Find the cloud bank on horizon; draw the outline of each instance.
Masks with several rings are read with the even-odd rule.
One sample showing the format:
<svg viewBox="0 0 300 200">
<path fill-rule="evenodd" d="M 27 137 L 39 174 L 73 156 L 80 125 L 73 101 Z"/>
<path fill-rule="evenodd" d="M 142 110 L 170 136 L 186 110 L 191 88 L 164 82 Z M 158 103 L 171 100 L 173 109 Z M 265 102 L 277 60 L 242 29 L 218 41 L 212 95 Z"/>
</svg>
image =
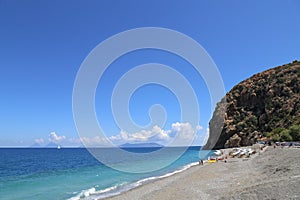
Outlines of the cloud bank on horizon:
<svg viewBox="0 0 300 200">
<path fill-rule="evenodd" d="M 68 146 L 82 146 L 82 143 L 90 147 L 95 146 L 105 146 L 107 139 L 116 146 L 127 143 L 156 143 L 161 145 L 168 146 L 174 139 L 176 137 L 180 143 L 176 143 L 177 146 L 182 146 L 188 141 L 192 141 L 191 145 L 196 146 L 202 146 L 207 140 L 209 132 L 207 128 L 204 132 L 203 127 L 199 125 L 194 127 L 188 122 L 184 123 L 176 122 L 171 125 L 171 129 L 167 130 L 163 129 L 157 125 L 153 126 L 151 130 L 141 130 L 137 132 L 133 133 L 129 133 L 123 130 L 120 131 L 119 134 L 110 136 L 105 138 L 98 136 L 91 138 L 86 137 L 78 138 L 69 138 L 64 135 L 60 135 L 54 131 L 49 134 L 47 139 L 42 138 L 38 138 L 33 141 L 38 144 L 42 146 L 47 144 L 47 142 L 54 143 L 59 145 Z"/>
</svg>

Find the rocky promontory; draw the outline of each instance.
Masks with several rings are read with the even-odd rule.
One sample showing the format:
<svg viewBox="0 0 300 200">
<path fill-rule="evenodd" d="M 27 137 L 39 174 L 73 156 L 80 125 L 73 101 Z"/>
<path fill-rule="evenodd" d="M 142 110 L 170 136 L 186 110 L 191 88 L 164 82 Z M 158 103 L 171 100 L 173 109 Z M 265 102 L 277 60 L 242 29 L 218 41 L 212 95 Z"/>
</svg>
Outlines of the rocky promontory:
<svg viewBox="0 0 300 200">
<path fill-rule="evenodd" d="M 300 61 L 295 61 L 285 65 L 276 67 L 254 75 L 233 87 L 217 105 L 209 125 L 210 132 L 208 141 L 204 148 L 213 149 L 246 146 L 256 143 L 261 137 L 274 137 L 275 140 L 278 135 L 278 141 L 283 139 L 292 140 L 299 139 L 300 133 Z"/>
</svg>

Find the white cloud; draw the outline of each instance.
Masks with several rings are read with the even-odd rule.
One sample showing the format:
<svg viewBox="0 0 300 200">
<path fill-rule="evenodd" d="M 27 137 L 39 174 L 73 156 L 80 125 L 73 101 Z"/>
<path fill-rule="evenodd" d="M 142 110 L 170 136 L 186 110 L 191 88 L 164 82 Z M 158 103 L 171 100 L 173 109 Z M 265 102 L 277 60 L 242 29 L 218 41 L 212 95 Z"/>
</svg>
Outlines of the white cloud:
<svg viewBox="0 0 300 200">
<path fill-rule="evenodd" d="M 181 123 L 177 122 L 172 124 L 172 131 L 174 135 L 174 140 L 172 145 L 177 146 L 187 146 L 192 144 L 190 143 L 194 140 L 195 134 L 195 130 L 191 125 L 190 123 Z"/>
<path fill-rule="evenodd" d="M 197 131 L 201 130 L 204 128 L 199 125 L 194 128 L 192 126 L 190 123 L 184 123 L 176 122 L 171 125 L 171 129 L 169 130 L 165 130 L 160 127 L 156 125 L 151 129 L 149 130 L 141 130 L 137 132 L 133 133 L 129 133 L 125 131 L 122 130 L 118 135 L 110 136 L 109 138 L 112 142 L 116 144 L 131 143 L 140 143 L 153 142 L 165 145 L 171 144 L 175 146 L 190 145 L 192 141 L 193 141 Z"/>
<path fill-rule="evenodd" d="M 161 143 L 169 140 L 170 138 L 169 134 L 170 132 L 171 131 L 166 131 L 160 128 L 160 127 L 156 125 L 150 130 L 141 130 L 137 132 L 133 133 L 127 133 L 127 132 L 122 130 L 119 135 L 116 135 L 109 137 L 109 139 L 118 143 L 122 143 L 131 142 L 135 143 L 148 142 L 156 142 Z"/>
<path fill-rule="evenodd" d="M 200 146 L 201 146 L 205 145 L 209 137 L 209 128 L 206 128 L 208 129 L 202 131 L 197 134 L 195 139 L 193 145 Z"/>
<path fill-rule="evenodd" d="M 170 135 L 168 135 L 172 132 L 169 130 L 164 130 L 160 128 L 160 127 L 156 125 L 156 126 L 153 127 L 152 131 L 155 137 L 156 137 L 161 140 L 165 141 L 169 141 L 170 139 Z"/>
<path fill-rule="evenodd" d="M 199 125 L 196 126 L 196 131 L 204 130 L 203 129 L 203 127 Z"/>
<path fill-rule="evenodd" d="M 79 145 L 77 144 L 81 144 L 81 140 L 78 138 L 69 138 L 67 139 L 68 143 L 75 145 L 75 144 Z"/>
<path fill-rule="evenodd" d="M 205 145 L 209 137 L 209 128 L 207 128 L 206 131 L 206 133 L 205 133 L 203 141 L 202 146 Z"/>
<path fill-rule="evenodd" d="M 119 135 L 112 135 L 114 136 L 110 136 L 109 139 L 113 141 L 116 140 L 121 140 L 121 136 Z"/>
<path fill-rule="evenodd" d="M 51 132 L 49 135 L 49 139 L 47 139 L 51 142 L 57 143 L 62 141 L 66 139 L 67 138 L 63 135 L 59 136 L 56 132 Z"/>
<path fill-rule="evenodd" d="M 116 145 L 127 143 L 144 143 L 153 142 L 164 145 L 183 146 L 191 145 L 192 141 L 194 146 L 195 144 L 199 145 L 205 138 L 203 133 L 199 136 L 198 132 L 203 130 L 203 127 L 199 125 L 193 128 L 190 123 L 183 123 L 177 122 L 172 124 L 170 130 L 165 130 L 160 127 L 156 125 L 151 128 L 153 129 L 145 130 L 141 130 L 137 132 L 133 133 L 129 133 L 123 130 L 119 134 L 111 136 L 107 138 L 98 136 L 91 137 L 73 138 L 67 138 L 66 136 L 57 134 L 56 132 L 52 132 L 49 134 L 48 141 L 53 142 L 57 144 L 68 146 L 77 146 L 83 144 L 87 146 L 99 146 L 103 147 L 109 145 L 108 140 L 109 140 Z M 34 141 L 41 145 L 46 143 L 47 139 L 39 138 Z"/>
<path fill-rule="evenodd" d="M 48 136 L 48 138 L 40 138 L 34 139 L 34 142 L 40 145 L 45 145 L 49 142 L 54 142 L 52 143 L 58 144 L 64 146 L 81 146 L 81 140 L 77 137 L 71 137 L 69 138 L 64 135 L 60 135 L 55 132 L 50 132 Z"/>
<path fill-rule="evenodd" d="M 107 139 L 103 137 L 97 136 L 93 137 L 81 137 L 81 140 L 84 145 L 88 147 L 99 147 L 108 146 L 109 144 Z"/>
<path fill-rule="evenodd" d="M 44 139 L 43 138 L 39 138 L 34 140 L 36 142 L 34 143 L 40 144 L 40 145 L 44 143 Z"/>
</svg>

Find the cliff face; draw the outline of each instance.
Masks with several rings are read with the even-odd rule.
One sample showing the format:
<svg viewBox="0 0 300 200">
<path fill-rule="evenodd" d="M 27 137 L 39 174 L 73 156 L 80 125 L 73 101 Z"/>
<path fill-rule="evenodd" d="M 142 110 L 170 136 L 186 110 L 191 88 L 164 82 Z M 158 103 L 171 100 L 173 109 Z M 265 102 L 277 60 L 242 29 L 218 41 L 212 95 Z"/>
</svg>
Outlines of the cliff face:
<svg viewBox="0 0 300 200">
<path fill-rule="evenodd" d="M 254 143 L 263 135 L 279 127 L 288 128 L 300 117 L 300 61 L 295 61 L 292 63 L 270 69 L 261 73 L 259 73 L 233 87 L 217 105 L 209 125 L 210 130 L 210 134 L 205 148 L 225 148 L 250 145 Z"/>
</svg>

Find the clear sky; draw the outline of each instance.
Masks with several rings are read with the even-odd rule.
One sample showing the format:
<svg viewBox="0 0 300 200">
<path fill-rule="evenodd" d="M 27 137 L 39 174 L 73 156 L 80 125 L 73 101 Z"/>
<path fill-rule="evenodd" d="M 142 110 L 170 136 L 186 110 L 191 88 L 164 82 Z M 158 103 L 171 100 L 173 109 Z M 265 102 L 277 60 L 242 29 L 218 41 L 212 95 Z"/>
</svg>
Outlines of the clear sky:
<svg viewBox="0 0 300 200">
<path fill-rule="evenodd" d="M 0 146 L 28 146 L 36 142 L 45 145 L 50 141 L 62 144 L 66 146 L 79 146 L 78 137 L 72 114 L 72 94 L 74 81 L 81 64 L 90 51 L 107 38 L 123 31 L 130 29 L 144 27 L 160 27 L 172 29 L 188 35 L 204 47 L 216 64 L 222 76 L 226 91 L 230 90 L 234 85 L 256 73 L 300 58 L 300 12 L 300 2 L 296 0 L 242 1 L 162 1 L 158 0 L 146 1 L 42 1 L 0 0 L 0 126 Z M 156 133 L 160 136 L 169 136 L 180 129 L 188 131 L 192 129 L 200 135 L 205 133 L 212 114 L 210 108 L 209 95 L 201 77 L 197 77 L 194 72 L 185 61 L 166 52 L 151 50 L 133 52 L 117 60 L 107 71 L 97 91 L 96 104 L 97 115 L 107 135 L 118 142 L 132 141 L 132 137 Z M 152 128 L 139 133 L 121 132 L 115 124 L 110 109 L 109 95 L 116 82 L 126 71 L 137 65 L 151 62 L 162 63 L 173 67 L 185 75 L 195 89 L 198 98 L 201 115 L 198 128 L 179 121 L 180 111 L 176 97 L 167 89 L 156 85 L 148 85 L 136 91 L 130 101 L 130 111 L 132 118 L 137 124 L 144 125 L 149 124 L 148 109 L 154 104 L 162 104 L 168 114 L 165 126 Z"/>
</svg>

